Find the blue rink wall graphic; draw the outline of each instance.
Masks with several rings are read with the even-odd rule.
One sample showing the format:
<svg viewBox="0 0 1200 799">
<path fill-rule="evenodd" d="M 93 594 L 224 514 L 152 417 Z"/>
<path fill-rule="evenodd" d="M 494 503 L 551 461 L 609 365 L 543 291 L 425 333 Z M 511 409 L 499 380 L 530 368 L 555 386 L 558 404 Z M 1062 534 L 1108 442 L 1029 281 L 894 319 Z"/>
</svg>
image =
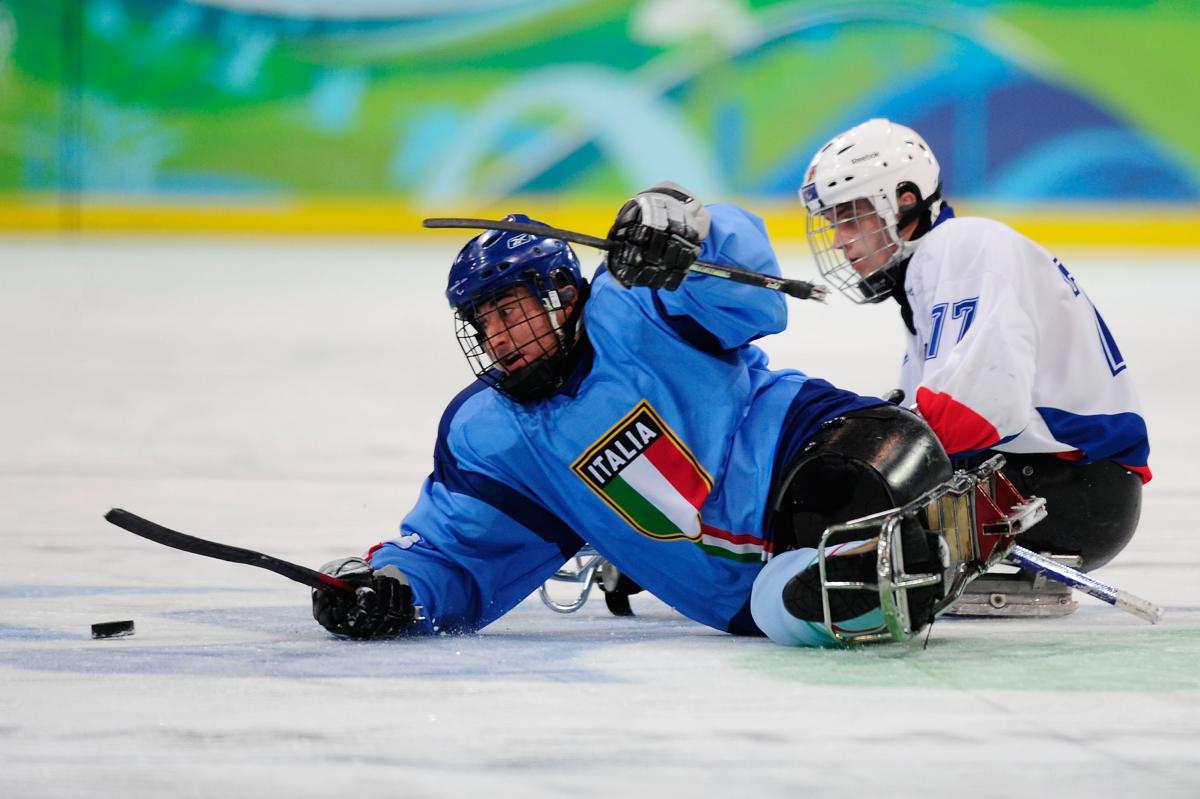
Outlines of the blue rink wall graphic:
<svg viewBox="0 0 1200 799">
<path fill-rule="evenodd" d="M 426 215 L 498 213 L 520 207 L 564 225 L 597 230 L 631 191 L 666 177 L 687 185 L 702 197 L 738 200 L 764 213 L 776 237 L 802 236 L 803 218 L 794 196 L 810 156 L 829 136 L 871 116 L 887 116 L 920 130 L 939 157 L 948 194 L 969 210 L 983 206 L 1036 235 L 1069 243 L 1200 244 L 1200 113 L 1176 89 L 1200 83 L 1200 63 L 1189 54 L 1200 32 L 1200 6 L 1178 2 L 854 2 L 503 0 L 455 3 L 386 0 L 0 0 L 0 229 L 408 232 Z"/>
</svg>

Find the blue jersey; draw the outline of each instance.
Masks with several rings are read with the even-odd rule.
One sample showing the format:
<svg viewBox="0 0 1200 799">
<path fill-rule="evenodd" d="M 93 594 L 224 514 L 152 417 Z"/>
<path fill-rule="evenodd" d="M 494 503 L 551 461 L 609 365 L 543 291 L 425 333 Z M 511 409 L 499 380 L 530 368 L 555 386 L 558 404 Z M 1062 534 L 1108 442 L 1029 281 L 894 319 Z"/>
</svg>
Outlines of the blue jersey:
<svg viewBox="0 0 1200 799">
<path fill-rule="evenodd" d="M 784 329 L 788 315 L 783 294 L 706 276 L 690 274 L 675 292 L 622 287 L 602 267 L 594 280 L 582 315 L 588 350 L 564 386 L 553 397 L 521 405 L 478 381 L 453 399 L 440 422 L 432 474 L 426 479 L 415 507 L 403 520 L 399 537 L 374 547 L 368 558 L 375 568 L 393 564 L 407 575 L 426 616 L 424 632 L 475 630 L 495 620 L 528 596 L 586 541 L 633 580 L 688 617 L 715 628 L 741 633 L 757 633 L 748 606 L 752 585 L 772 547 L 769 502 L 775 477 L 824 421 L 851 410 L 880 404 L 794 370 L 770 370 L 765 353 L 749 342 Z M 731 205 L 710 206 L 713 223 L 699 258 L 775 275 L 781 274 L 760 219 Z"/>
</svg>

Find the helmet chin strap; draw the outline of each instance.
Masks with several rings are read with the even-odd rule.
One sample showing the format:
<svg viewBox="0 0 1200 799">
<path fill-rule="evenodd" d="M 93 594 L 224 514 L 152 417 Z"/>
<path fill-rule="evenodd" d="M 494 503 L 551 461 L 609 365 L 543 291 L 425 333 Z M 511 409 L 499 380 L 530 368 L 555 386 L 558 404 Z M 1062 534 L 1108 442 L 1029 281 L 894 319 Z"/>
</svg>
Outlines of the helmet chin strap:
<svg viewBox="0 0 1200 799">
<path fill-rule="evenodd" d="M 562 325 L 557 318 L 556 312 L 565 308 L 565 306 L 577 298 L 577 291 L 572 286 L 565 286 L 558 290 L 550 290 L 543 301 L 543 305 L 547 313 L 547 316 L 553 331 L 561 343 L 566 335 Z"/>
<path fill-rule="evenodd" d="M 556 312 L 563 307 L 559 292 L 551 289 L 546 295 L 542 302 L 547 318 L 553 331 L 561 342 L 562 336 L 561 326 L 557 318 Z"/>
<path fill-rule="evenodd" d="M 935 202 L 940 201 L 942 186 L 940 182 L 929 197 L 899 208 L 900 212 L 896 222 L 896 231 L 898 239 L 902 231 L 915 221 L 917 226 L 909 241 L 918 239 L 931 229 L 932 223 L 929 212 Z"/>
<path fill-rule="evenodd" d="M 915 253 L 923 237 L 932 228 L 931 209 L 941 198 L 941 182 L 928 197 L 900 208 L 895 227 L 895 236 L 899 246 L 889 269 L 895 265 L 912 257 Z M 917 225 L 907 240 L 902 237 L 902 231 L 913 223 Z"/>
</svg>

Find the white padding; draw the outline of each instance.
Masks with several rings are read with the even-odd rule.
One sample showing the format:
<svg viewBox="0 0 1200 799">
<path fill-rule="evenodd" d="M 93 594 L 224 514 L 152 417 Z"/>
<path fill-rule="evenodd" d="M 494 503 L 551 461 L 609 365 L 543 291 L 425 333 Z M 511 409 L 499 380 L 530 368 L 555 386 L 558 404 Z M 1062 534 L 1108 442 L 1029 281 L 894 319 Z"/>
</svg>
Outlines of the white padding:
<svg viewBox="0 0 1200 799">
<path fill-rule="evenodd" d="M 818 550 L 811 548 L 802 548 L 780 554 L 768 561 L 754 582 L 750 606 L 753 619 L 760 629 L 775 643 L 786 646 L 823 647 L 837 645 L 836 641 L 820 624 L 799 619 L 789 613 L 783 605 L 782 591 L 789 580 L 815 563 Z"/>
</svg>

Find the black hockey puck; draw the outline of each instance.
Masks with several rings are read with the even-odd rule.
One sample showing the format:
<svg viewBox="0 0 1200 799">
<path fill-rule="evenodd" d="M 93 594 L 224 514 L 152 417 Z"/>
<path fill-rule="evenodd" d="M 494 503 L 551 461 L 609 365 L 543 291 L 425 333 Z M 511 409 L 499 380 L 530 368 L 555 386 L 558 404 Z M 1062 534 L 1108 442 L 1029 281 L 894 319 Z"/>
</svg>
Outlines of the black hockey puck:
<svg viewBox="0 0 1200 799">
<path fill-rule="evenodd" d="M 134 621 L 130 620 L 122 620 L 92 624 L 91 629 L 92 639 L 132 636 L 135 632 L 135 628 Z"/>
</svg>

